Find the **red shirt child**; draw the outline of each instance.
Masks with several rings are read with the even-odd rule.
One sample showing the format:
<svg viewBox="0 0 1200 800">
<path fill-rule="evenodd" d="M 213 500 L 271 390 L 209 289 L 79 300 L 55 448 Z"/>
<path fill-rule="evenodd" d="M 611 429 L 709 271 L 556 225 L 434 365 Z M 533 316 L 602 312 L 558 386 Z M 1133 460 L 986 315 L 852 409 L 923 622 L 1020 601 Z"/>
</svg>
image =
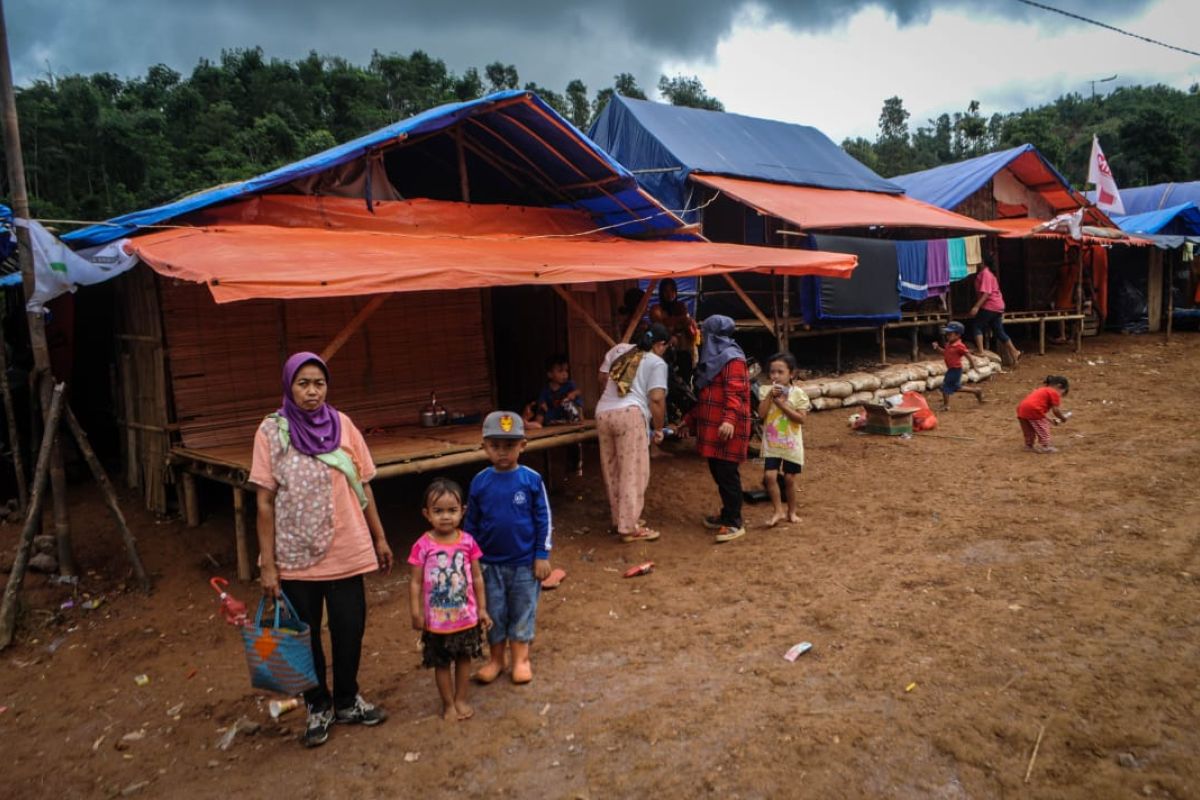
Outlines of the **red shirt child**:
<svg viewBox="0 0 1200 800">
<path fill-rule="evenodd" d="M 945 344 L 942 349 L 945 363 L 948 368 L 957 369 L 962 367 L 963 357 L 969 353 L 969 349 L 961 339 Z"/>
<path fill-rule="evenodd" d="M 1045 380 L 1044 385 L 1034 390 L 1022 400 L 1017 409 L 1017 416 L 1023 433 L 1026 449 L 1041 453 L 1051 453 L 1057 450 L 1051 445 L 1050 434 L 1051 421 L 1047 417 L 1052 414 L 1056 422 L 1066 422 L 1071 414 L 1060 411 L 1061 398 L 1069 392 L 1069 384 L 1066 377 L 1050 375 Z"/>
</svg>

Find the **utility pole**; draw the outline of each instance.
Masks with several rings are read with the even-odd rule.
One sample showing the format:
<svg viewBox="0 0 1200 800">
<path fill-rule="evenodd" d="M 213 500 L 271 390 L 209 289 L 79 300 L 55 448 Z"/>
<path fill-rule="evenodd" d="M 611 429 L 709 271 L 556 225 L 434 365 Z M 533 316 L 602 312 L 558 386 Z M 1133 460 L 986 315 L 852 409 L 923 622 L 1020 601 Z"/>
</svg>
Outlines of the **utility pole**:
<svg viewBox="0 0 1200 800">
<path fill-rule="evenodd" d="M 1096 98 L 1096 94 L 1095 87 L 1097 83 L 1109 82 L 1114 80 L 1118 77 L 1117 73 L 1109 77 L 1100 79 L 1089 80 L 1091 87 L 1091 91 L 1092 101 L 1094 102 Z"/>
<path fill-rule="evenodd" d="M 26 185 L 3 4 L 0 0 L 0 112 L 3 118 L 3 136 L 13 212 L 16 220 L 30 220 L 30 213 Z M 66 482 L 60 438 L 55 435 L 50 457 L 49 473 L 53 497 L 53 507 L 60 573 L 65 576 L 75 575 L 75 569 L 66 502 Z M 43 314 L 26 312 L 34 361 L 34 380 L 38 388 L 43 416 L 50 410 L 54 381 L 51 368 Z M 16 231 L 25 298 L 31 298 L 35 290 L 34 264 L 28 229 L 18 223 Z"/>
</svg>

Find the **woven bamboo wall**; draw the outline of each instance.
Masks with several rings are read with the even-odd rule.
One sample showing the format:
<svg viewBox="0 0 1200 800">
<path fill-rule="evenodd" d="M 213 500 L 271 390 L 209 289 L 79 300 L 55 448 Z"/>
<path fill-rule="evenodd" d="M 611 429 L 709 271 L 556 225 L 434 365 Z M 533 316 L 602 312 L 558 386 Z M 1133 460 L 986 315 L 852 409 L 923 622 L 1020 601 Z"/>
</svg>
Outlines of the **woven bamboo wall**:
<svg viewBox="0 0 1200 800">
<path fill-rule="evenodd" d="M 290 301 L 254 301 L 217 305 L 202 285 L 160 279 L 167 354 L 172 379 L 171 390 L 183 445 L 198 448 L 249 442 L 262 417 L 280 405 L 280 371 L 287 354 L 302 350 L 320 352 L 370 298 L 330 298 Z M 471 413 L 489 410 L 492 400 L 492 380 L 487 355 L 481 291 L 401 293 L 391 296 L 331 360 L 330 402 L 352 417 L 360 429 L 415 424 L 431 390 L 452 411 Z"/>
</svg>

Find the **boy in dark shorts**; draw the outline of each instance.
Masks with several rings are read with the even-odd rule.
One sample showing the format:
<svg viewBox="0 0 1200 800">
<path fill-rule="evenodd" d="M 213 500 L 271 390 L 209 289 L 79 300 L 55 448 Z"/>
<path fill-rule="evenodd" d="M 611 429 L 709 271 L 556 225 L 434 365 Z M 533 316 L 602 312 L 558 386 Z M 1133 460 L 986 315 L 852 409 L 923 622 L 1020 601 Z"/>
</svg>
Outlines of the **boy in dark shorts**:
<svg viewBox="0 0 1200 800">
<path fill-rule="evenodd" d="M 980 388 L 962 385 L 963 359 L 970 351 L 962 340 L 965 329 L 960 322 L 950 322 L 942 330 L 947 342 L 944 347 L 937 342 L 933 344 L 934 349 L 942 352 L 947 369 L 941 388 L 943 399 L 941 410 L 949 410 L 950 396 L 961 390 L 974 395 L 979 403 L 984 403 L 983 392 Z"/>
</svg>

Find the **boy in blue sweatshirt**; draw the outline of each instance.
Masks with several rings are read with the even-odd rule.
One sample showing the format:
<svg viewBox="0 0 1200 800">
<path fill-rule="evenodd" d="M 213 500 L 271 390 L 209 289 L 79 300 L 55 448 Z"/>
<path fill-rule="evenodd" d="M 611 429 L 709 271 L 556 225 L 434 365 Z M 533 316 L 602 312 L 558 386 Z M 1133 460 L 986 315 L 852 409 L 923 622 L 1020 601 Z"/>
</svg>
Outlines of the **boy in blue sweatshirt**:
<svg viewBox="0 0 1200 800">
<path fill-rule="evenodd" d="M 512 650 L 512 681 L 518 685 L 532 681 L 530 649 L 534 637 L 536 612 L 542 582 L 551 572 L 549 557 L 552 544 L 552 522 L 546 489 L 540 473 L 519 464 L 519 457 L 526 445 L 524 422 L 519 414 L 497 411 L 487 416 L 483 424 L 483 447 L 492 465 L 476 475 L 469 488 L 465 529 L 474 536 L 483 552 L 482 565 L 488 609 L 494 623 L 488 633 L 490 660 L 475 676 L 480 683 L 491 683 L 504 670 L 506 645 Z"/>
</svg>

